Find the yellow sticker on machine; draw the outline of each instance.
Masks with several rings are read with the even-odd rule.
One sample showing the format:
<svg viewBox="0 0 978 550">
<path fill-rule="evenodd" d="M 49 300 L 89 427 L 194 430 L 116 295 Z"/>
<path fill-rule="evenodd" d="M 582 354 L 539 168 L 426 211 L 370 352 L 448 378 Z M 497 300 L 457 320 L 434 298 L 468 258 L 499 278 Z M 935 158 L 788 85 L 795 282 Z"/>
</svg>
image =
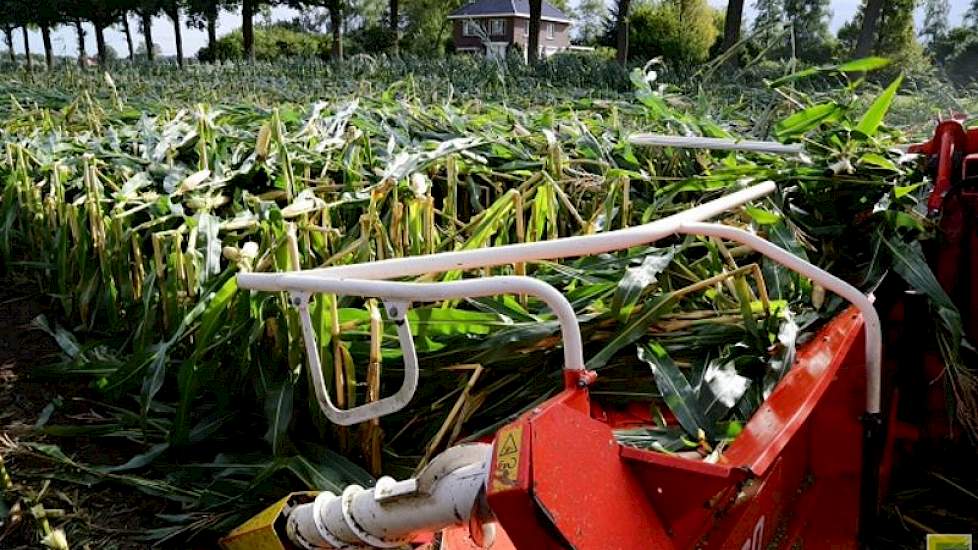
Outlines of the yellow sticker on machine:
<svg viewBox="0 0 978 550">
<path fill-rule="evenodd" d="M 494 464 L 493 491 L 501 491 L 517 487 L 521 455 L 521 449 L 523 426 L 522 424 L 505 428 L 497 434 Z"/>
</svg>

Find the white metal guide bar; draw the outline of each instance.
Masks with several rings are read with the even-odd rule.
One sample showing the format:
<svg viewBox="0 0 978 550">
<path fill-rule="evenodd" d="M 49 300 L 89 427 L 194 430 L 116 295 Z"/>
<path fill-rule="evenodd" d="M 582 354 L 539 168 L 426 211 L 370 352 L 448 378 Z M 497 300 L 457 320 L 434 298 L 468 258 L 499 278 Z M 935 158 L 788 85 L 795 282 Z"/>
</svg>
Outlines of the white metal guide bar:
<svg viewBox="0 0 978 550">
<path fill-rule="evenodd" d="M 584 369 L 583 348 L 577 318 L 569 301 L 556 289 L 541 281 L 526 276 L 500 276 L 448 282 L 424 283 L 383 281 L 389 279 L 550 259 L 586 256 L 645 245 L 675 234 L 715 236 L 744 244 L 774 261 L 809 278 L 853 303 L 864 316 L 866 335 L 867 412 L 878 413 L 880 406 L 881 333 L 879 320 L 871 301 L 858 289 L 812 264 L 745 230 L 701 222 L 775 191 L 774 182 L 765 182 L 665 218 L 639 226 L 605 233 L 498 247 L 392 259 L 368 263 L 283 273 L 245 273 L 238 275 L 239 287 L 246 289 L 289 292 L 297 298 L 306 348 L 317 396 L 324 413 L 331 421 L 344 425 L 354 424 L 400 410 L 409 402 L 417 386 L 418 363 L 405 312 L 411 301 L 429 302 L 470 297 L 482 297 L 505 294 L 525 294 L 538 297 L 548 305 L 558 319 L 564 344 L 565 370 L 580 371 Z M 405 362 L 405 378 L 397 394 L 379 401 L 345 410 L 337 409 L 330 400 L 319 362 L 318 347 L 308 309 L 308 299 L 311 292 L 381 298 L 396 324 Z"/>
</svg>

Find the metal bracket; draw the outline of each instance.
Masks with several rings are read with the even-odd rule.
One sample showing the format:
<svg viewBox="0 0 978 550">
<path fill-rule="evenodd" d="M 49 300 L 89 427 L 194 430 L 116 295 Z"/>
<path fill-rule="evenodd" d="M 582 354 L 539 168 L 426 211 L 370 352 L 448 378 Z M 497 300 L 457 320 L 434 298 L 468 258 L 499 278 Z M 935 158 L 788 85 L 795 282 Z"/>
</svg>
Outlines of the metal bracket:
<svg viewBox="0 0 978 550">
<path fill-rule="evenodd" d="M 319 348 L 309 310 L 310 292 L 292 291 L 292 303 L 298 308 L 306 353 L 317 399 L 321 409 L 329 420 L 340 425 L 352 425 L 376 418 L 401 410 L 410 402 L 417 388 L 419 376 L 418 358 L 406 314 L 409 307 L 409 302 L 382 300 L 389 317 L 395 323 L 404 362 L 404 377 L 401 386 L 395 394 L 377 401 L 345 410 L 337 408 L 332 401 L 323 375 L 319 352 Z"/>
</svg>

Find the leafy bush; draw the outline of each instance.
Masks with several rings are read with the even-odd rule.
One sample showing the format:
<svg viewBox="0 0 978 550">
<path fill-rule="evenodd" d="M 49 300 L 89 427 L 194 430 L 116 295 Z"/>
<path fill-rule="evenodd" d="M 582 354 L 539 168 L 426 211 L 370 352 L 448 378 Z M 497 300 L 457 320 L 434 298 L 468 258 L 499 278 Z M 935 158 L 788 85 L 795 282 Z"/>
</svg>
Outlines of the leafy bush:
<svg viewBox="0 0 978 550">
<path fill-rule="evenodd" d="M 272 24 L 274 25 L 256 27 L 254 34 L 255 57 L 259 60 L 270 61 L 286 58 L 316 58 L 325 59 L 330 56 L 331 36 L 299 31 L 286 24 Z M 213 49 L 206 47 L 200 50 L 197 57 L 202 61 L 224 61 L 245 59 L 242 31 L 239 29 L 220 38 Z"/>
<path fill-rule="evenodd" d="M 662 0 L 641 2 L 634 7 L 630 16 L 629 41 L 629 54 L 632 59 L 647 60 L 661 56 L 671 61 L 683 64 L 704 62 L 709 58 L 711 48 L 717 39 L 719 33 L 716 24 L 715 11 L 703 0 L 682 1 Z"/>
<path fill-rule="evenodd" d="M 940 40 L 930 45 L 930 52 L 937 63 L 943 66 L 949 79 L 958 85 L 966 85 L 978 81 L 978 36 L 973 29 L 965 27 L 959 27 L 951 30 Z"/>
</svg>

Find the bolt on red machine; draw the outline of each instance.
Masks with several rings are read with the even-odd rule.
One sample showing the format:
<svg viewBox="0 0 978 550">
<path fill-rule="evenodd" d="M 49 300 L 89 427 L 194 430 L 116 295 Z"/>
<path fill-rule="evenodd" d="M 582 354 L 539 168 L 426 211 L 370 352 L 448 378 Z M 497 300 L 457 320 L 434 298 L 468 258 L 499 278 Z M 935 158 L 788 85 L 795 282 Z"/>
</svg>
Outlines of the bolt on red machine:
<svg viewBox="0 0 978 550">
<path fill-rule="evenodd" d="M 338 495 L 329 492 L 286 499 L 256 518 L 268 528 L 262 533 L 244 526 L 222 541 L 226 548 L 397 548 L 437 536 L 430 548 L 457 549 L 715 549 L 748 550 L 792 548 L 841 549 L 859 547 L 860 521 L 873 517 L 879 494 L 880 464 L 884 449 L 881 407 L 881 328 L 873 302 L 856 288 L 747 231 L 703 221 L 775 191 L 773 182 L 757 185 L 647 225 L 602 234 L 289 273 L 238 275 L 240 288 L 289 292 L 300 316 L 316 394 L 325 415 L 337 424 L 354 424 L 398 410 L 408 404 L 418 383 L 418 362 L 405 313 L 411 303 L 506 294 L 535 295 L 550 307 L 562 327 L 565 389 L 497 432 L 492 443 L 454 446 L 432 460 L 417 477 L 400 481 L 382 477 L 371 489 L 352 485 Z M 838 294 L 852 304 L 798 351 L 795 364 L 716 464 L 620 445 L 612 430 L 642 422 L 641 418 L 603 409 L 591 400 L 588 388 L 597 375 L 584 369 L 582 338 L 572 306 L 556 289 L 531 277 L 505 276 L 440 283 L 391 282 L 386 280 L 432 273 L 595 254 L 648 244 L 675 234 L 704 235 L 741 243 Z M 313 292 L 382 298 L 389 318 L 395 322 L 406 365 L 403 385 L 393 396 L 349 410 L 338 410 L 331 402 L 322 376 L 308 303 Z M 978 175 L 978 129 L 966 133 L 958 121 L 939 125 L 935 140 L 913 150 L 937 158 L 938 174 L 934 194 L 951 196 L 958 183 Z M 635 135 L 635 144 L 745 149 L 788 154 L 800 152 L 797 145 Z M 978 237 L 970 231 L 971 253 L 955 255 L 978 262 Z"/>
</svg>

